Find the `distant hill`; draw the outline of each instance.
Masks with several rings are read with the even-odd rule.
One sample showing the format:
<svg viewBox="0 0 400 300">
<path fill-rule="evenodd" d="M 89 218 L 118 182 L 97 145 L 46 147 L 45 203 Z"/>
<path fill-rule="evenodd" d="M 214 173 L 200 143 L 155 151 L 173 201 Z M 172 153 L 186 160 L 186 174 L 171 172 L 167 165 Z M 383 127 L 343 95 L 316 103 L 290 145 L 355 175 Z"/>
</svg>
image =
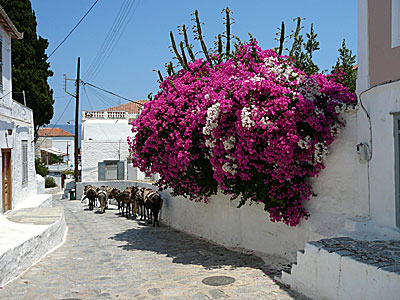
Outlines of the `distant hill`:
<svg viewBox="0 0 400 300">
<path fill-rule="evenodd" d="M 72 134 L 75 134 L 75 125 L 60 125 L 50 124 L 46 127 L 49 128 L 60 128 Z M 82 146 L 81 145 L 81 124 L 79 124 L 78 127 L 78 147 Z"/>
</svg>

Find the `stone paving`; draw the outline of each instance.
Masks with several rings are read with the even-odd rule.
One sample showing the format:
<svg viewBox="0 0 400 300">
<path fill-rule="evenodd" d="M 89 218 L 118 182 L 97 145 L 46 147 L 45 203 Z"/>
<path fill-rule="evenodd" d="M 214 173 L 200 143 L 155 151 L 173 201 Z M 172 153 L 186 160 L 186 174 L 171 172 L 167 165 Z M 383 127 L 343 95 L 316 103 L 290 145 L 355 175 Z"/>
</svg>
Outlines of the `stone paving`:
<svg viewBox="0 0 400 300">
<path fill-rule="evenodd" d="M 331 253 L 334 252 L 342 256 L 348 256 L 355 260 L 363 263 L 372 265 L 389 272 L 394 272 L 400 275 L 400 240 L 380 240 L 366 241 L 358 240 L 348 237 L 338 237 L 336 238 L 324 239 L 317 241 L 309 242 L 310 244 L 326 250 Z"/>
<path fill-rule="evenodd" d="M 245 254 L 222 247 L 174 230 L 161 224 L 161 228 L 154 228 L 141 221 L 125 218 L 118 215 L 116 210 L 111 209 L 102 215 L 96 211 L 89 211 L 86 206 L 78 201 L 63 200 L 56 201 L 56 205 L 64 206 L 67 224 L 69 228 L 66 243 L 48 255 L 18 278 L 0 289 L 0 299 L 50 300 L 125 299 L 181 300 L 186 299 L 200 300 L 215 299 L 291 299 L 304 300 L 308 299 L 275 282 L 274 275 L 279 275 L 281 270 L 290 268 L 285 261 L 272 257 L 264 261 L 260 258 L 249 253 Z M 228 285 L 220 286 L 210 286 L 201 282 L 211 276 L 224 276 Z"/>
</svg>

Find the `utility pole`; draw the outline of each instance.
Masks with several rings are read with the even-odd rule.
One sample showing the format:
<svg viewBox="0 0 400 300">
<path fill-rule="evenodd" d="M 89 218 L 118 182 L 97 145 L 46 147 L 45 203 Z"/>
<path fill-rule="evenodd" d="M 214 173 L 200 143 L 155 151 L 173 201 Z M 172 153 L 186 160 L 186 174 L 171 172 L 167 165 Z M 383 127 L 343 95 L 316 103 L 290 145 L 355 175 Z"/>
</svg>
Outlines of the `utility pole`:
<svg viewBox="0 0 400 300">
<path fill-rule="evenodd" d="M 75 120 L 75 133 L 74 140 L 75 148 L 74 159 L 75 173 L 74 171 L 75 177 L 75 191 L 76 189 L 76 183 L 79 182 L 78 158 L 78 133 L 79 107 L 79 100 L 80 80 L 80 57 L 78 57 L 77 66 L 77 70 L 76 89 L 76 93 L 75 97 L 76 99 Z"/>
</svg>

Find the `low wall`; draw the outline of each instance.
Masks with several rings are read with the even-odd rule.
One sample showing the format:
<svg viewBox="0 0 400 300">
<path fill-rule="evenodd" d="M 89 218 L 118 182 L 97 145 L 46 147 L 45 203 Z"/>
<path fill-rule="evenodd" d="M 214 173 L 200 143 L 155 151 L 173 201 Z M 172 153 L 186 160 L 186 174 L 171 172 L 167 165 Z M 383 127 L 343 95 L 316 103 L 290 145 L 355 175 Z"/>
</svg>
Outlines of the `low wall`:
<svg viewBox="0 0 400 300">
<path fill-rule="evenodd" d="M 5 245 L 0 245 L 0 286 L 3 286 L 26 270 L 31 266 L 39 261 L 45 255 L 61 245 L 64 239 L 67 229 L 63 207 L 48 208 L 54 214 L 59 216 L 58 220 L 52 224 L 48 225 L 32 225 L 16 223 L 4 219 L 0 219 L 0 223 L 10 231 L 14 230 L 14 237 L 8 236 L 2 241 Z"/>
<path fill-rule="evenodd" d="M 356 128 L 357 124 L 356 112 L 343 114 L 347 124 L 330 148 L 331 153 L 326 162 L 326 167 L 317 178 L 312 180 L 313 190 L 317 196 L 311 198 L 305 205 L 311 215 L 308 220 L 304 220 L 296 227 L 290 227 L 282 223 L 273 223 L 269 221 L 269 216 L 263 209 L 263 205 L 255 204 L 237 208 L 238 201 L 230 201 L 230 197 L 222 194 L 211 197 L 208 204 L 190 201 L 181 197 L 172 197 L 168 191 L 160 192 L 164 201 L 161 213 L 161 221 L 174 228 L 212 241 L 230 247 L 238 247 L 265 253 L 285 256 L 294 261 L 297 249 L 304 249 L 306 242 L 336 235 L 344 229 L 346 219 L 355 216 L 365 216 L 368 212 L 367 203 L 361 201 L 358 190 L 358 170 L 359 160 L 356 152 L 357 136 Z M 90 184 L 97 186 L 106 185 L 122 189 L 128 186 L 134 185 L 153 187 L 150 183 L 130 181 L 111 181 L 107 182 L 84 182 L 77 185 L 77 199 L 83 196 L 83 185 Z"/>
<path fill-rule="evenodd" d="M 358 185 L 358 172 L 359 160 L 356 152 L 357 136 L 357 122 L 356 113 L 352 112 L 344 114 L 347 125 L 329 148 L 330 152 L 326 162 L 326 168 L 322 170 L 317 178 L 312 179 L 313 192 L 318 195 L 311 198 L 305 205 L 311 215 L 308 220 L 304 220 L 296 227 L 290 227 L 282 223 L 274 223 L 269 220 L 269 215 L 263 209 L 263 205 L 255 204 L 237 208 L 238 201 L 230 201 L 230 197 L 222 194 L 211 197 L 209 204 L 192 202 L 181 197 L 171 197 L 168 191 L 161 192 L 164 202 L 161 214 L 161 220 L 173 228 L 196 235 L 226 246 L 243 248 L 265 253 L 285 256 L 291 260 L 295 260 L 297 250 L 304 248 L 307 241 L 333 236 L 343 231 L 346 219 L 355 216 L 365 216 L 368 212 L 368 203 L 360 200 Z"/>
</svg>

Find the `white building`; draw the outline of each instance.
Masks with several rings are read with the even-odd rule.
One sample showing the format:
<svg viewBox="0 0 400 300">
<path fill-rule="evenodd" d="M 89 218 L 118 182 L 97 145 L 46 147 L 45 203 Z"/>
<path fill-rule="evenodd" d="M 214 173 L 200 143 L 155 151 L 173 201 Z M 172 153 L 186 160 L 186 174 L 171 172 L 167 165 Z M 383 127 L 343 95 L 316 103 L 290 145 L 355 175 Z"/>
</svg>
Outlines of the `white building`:
<svg viewBox="0 0 400 300">
<path fill-rule="evenodd" d="M 12 99 L 11 64 L 11 39 L 22 39 L 23 34 L 18 31 L 2 8 L 0 7 L 0 68 L 0 142 L 1 154 L 0 158 L 1 172 L 2 179 L 0 183 L 0 191 L 2 199 L 0 203 L 0 215 L 5 212 L 14 208 L 37 193 L 36 174 L 34 160 L 34 135 L 33 114 L 31 109 L 17 102 Z"/>
<path fill-rule="evenodd" d="M 36 150 L 35 148 L 36 157 L 41 157 L 44 163 L 48 164 L 48 159 L 46 156 L 54 155 L 63 157 L 64 162 L 68 163 L 69 168 L 73 168 L 74 164 L 74 155 L 75 151 L 74 144 L 74 134 L 66 131 L 60 128 L 40 128 L 38 134 L 38 139 L 36 143 Z"/>
<path fill-rule="evenodd" d="M 132 167 L 129 156 L 127 137 L 132 136 L 131 125 L 132 120 L 136 119 L 140 111 L 142 104 L 147 100 L 140 100 L 135 103 L 129 103 L 110 108 L 100 111 L 82 111 L 82 139 L 81 144 L 82 182 L 114 180 L 152 180 L 152 177 L 148 178 L 136 168 Z"/>
</svg>

